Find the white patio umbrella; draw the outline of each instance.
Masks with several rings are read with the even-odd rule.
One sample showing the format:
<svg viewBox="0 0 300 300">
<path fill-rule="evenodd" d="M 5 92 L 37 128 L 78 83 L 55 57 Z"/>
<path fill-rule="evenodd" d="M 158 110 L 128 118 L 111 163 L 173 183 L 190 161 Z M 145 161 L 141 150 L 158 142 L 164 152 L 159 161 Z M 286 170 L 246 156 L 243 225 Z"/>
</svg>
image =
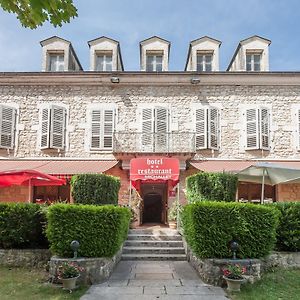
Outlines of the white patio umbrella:
<svg viewBox="0 0 300 300">
<path fill-rule="evenodd" d="M 261 203 L 263 203 L 264 197 L 264 184 L 272 185 L 272 186 L 277 184 L 284 183 L 295 183 L 300 182 L 300 169 L 288 167 L 278 164 L 264 162 L 260 162 L 253 165 L 237 173 L 239 181 L 243 181 L 257 183 L 262 183 L 261 199 Z"/>
</svg>

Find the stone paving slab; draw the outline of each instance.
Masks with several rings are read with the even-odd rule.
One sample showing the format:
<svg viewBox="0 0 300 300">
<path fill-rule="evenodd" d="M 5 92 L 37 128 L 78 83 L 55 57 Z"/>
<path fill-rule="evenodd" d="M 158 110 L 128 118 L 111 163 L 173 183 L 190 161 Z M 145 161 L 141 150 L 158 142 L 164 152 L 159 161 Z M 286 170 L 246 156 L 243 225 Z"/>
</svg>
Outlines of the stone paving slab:
<svg viewBox="0 0 300 300">
<path fill-rule="evenodd" d="M 140 270 L 138 274 L 137 272 L 134 279 L 147 280 L 159 280 L 164 279 L 162 280 L 169 279 L 174 279 L 173 277 L 173 273 L 171 272 L 167 273 L 153 273 L 155 272 L 149 273 L 140 273 Z M 164 271 L 166 272 L 166 270 Z"/>
</svg>

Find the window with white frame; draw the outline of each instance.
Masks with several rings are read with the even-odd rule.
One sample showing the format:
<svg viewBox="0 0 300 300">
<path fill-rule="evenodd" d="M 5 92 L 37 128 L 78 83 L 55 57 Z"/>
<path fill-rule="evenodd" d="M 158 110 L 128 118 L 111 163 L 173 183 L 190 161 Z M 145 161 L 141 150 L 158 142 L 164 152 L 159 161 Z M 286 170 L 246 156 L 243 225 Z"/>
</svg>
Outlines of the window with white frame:
<svg viewBox="0 0 300 300">
<path fill-rule="evenodd" d="M 91 118 L 91 136 L 90 149 L 93 150 L 106 150 L 104 149 L 111 150 L 113 147 L 113 136 L 115 124 L 115 110 L 106 108 L 93 108 L 90 110 Z"/>
<path fill-rule="evenodd" d="M 149 72 L 161 72 L 163 68 L 163 52 L 161 51 L 156 51 L 158 52 L 152 51 L 146 53 L 146 71 Z"/>
<path fill-rule="evenodd" d="M 16 124 L 16 116 L 17 112 L 16 108 L 12 107 L 8 105 L 0 105 L 0 148 L 9 149 L 13 149 L 14 147 L 15 138 Z"/>
<path fill-rule="evenodd" d="M 112 51 L 107 51 L 105 52 L 96 52 L 95 65 L 95 70 L 98 71 L 112 71 Z"/>
<path fill-rule="evenodd" d="M 41 109 L 41 115 L 40 119 L 41 125 L 41 134 L 40 145 L 41 149 L 65 149 L 66 131 L 66 117 L 67 113 L 66 108 L 61 106 L 55 105 L 50 105 Z"/>
<path fill-rule="evenodd" d="M 212 61 L 213 53 L 211 52 L 197 52 L 197 72 L 211 72 L 212 70 Z"/>
<path fill-rule="evenodd" d="M 54 72 L 59 71 L 64 71 L 64 53 L 62 52 L 56 52 L 58 53 L 52 52 L 54 53 L 48 53 L 48 71 Z"/>
<path fill-rule="evenodd" d="M 245 114 L 246 122 L 246 150 L 253 150 L 260 149 L 269 150 L 270 146 L 270 110 L 267 108 L 250 108 L 246 110 Z"/>
<path fill-rule="evenodd" d="M 212 107 L 200 107 L 195 109 L 194 113 L 195 127 L 195 145 L 197 150 L 206 149 L 211 149 L 218 150 L 219 148 L 219 109 Z"/>
<path fill-rule="evenodd" d="M 261 69 L 261 51 L 260 53 L 256 52 L 247 52 L 246 55 L 246 71 L 260 71 Z"/>
</svg>

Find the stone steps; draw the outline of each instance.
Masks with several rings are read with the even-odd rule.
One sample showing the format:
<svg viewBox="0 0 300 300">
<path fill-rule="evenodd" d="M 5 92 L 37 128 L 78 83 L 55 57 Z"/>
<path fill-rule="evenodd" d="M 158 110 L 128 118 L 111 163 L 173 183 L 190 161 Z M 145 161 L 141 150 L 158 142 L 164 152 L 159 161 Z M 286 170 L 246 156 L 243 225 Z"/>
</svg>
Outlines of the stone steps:
<svg viewBox="0 0 300 300">
<path fill-rule="evenodd" d="M 167 236 L 168 235 L 163 235 L 139 234 L 128 234 L 128 236 L 127 240 L 133 240 L 154 241 L 181 241 L 182 239 L 182 238 L 179 234 L 175 235 Z"/>
<path fill-rule="evenodd" d="M 126 240 L 124 244 L 125 248 L 126 246 L 137 247 L 145 247 L 143 246 L 152 247 L 183 247 L 183 242 L 181 241 L 155 240 Z"/>
<path fill-rule="evenodd" d="M 169 253 L 176 254 L 185 254 L 184 249 L 183 247 L 123 247 L 123 253 L 126 254 L 136 253 L 137 254 L 171 254 Z"/>
<path fill-rule="evenodd" d="M 137 260 L 152 261 L 164 261 L 168 260 L 173 261 L 186 261 L 186 255 L 184 254 L 171 254 L 173 255 L 167 254 L 155 254 L 149 255 L 151 254 L 122 254 L 122 260 L 128 260 L 133 261 Z"/>
</svg>

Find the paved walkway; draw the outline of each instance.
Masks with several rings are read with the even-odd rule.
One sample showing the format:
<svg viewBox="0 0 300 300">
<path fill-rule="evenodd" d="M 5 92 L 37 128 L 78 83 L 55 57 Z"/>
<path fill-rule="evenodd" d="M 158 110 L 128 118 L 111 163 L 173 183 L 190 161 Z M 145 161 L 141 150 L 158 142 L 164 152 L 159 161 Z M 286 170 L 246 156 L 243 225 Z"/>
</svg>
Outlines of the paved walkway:
<svg viewBox="0 0 300 300">
<path fill-rule="evenodd" d="M 157 299 L 168 300 L 228 300 L 223 289 L 209 285 L 204 284 L 199 278 L 194 269 L 185 261 L 121 261 L 118 265 L 108 281 L 98 285 L 93 285 L 81 299 L 82 300 L 147 300 Z"/>
</svg>

